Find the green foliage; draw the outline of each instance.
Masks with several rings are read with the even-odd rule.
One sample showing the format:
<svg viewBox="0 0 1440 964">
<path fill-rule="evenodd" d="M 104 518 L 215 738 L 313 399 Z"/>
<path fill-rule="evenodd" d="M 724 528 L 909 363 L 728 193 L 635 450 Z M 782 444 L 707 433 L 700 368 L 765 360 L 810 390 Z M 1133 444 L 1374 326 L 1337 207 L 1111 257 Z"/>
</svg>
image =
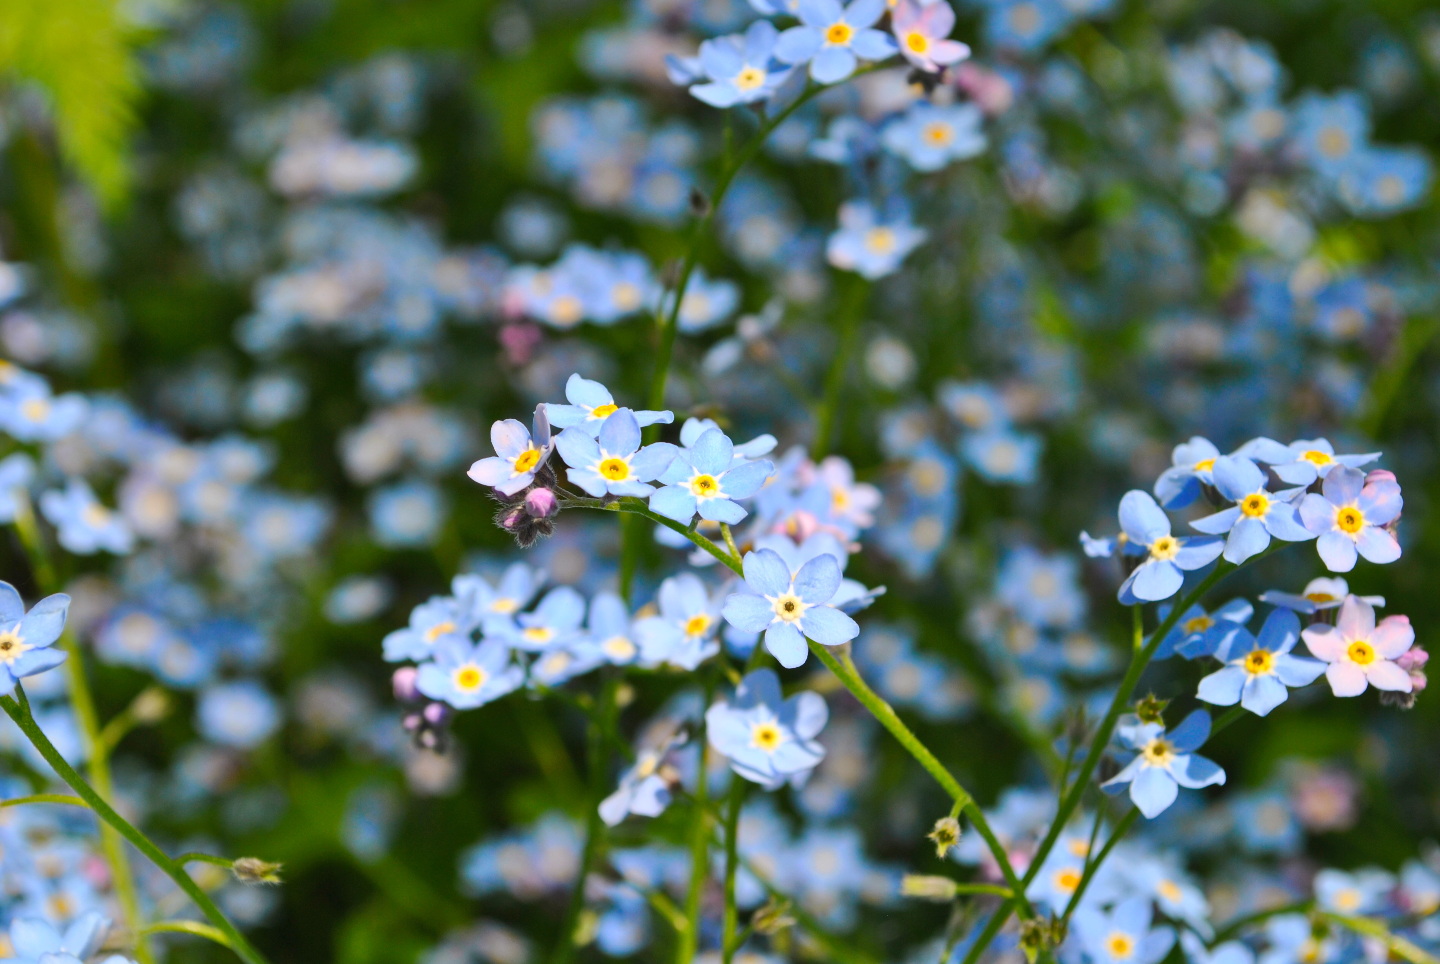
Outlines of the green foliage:
<svg viewBox="0 0 1440 964">
<path fill-rule="evenodd" d="M 132 51 L 136 31 L 121 22 L 111 0 L 0 0 L 0 75 L 37 85 L 48 96 L 60 147 L 66 158 L 108 207 L 122 201 L 129 178 L 127 142 L 136 122 L 136 106 L 141 91 L 140 74 Z"/>
</svg>

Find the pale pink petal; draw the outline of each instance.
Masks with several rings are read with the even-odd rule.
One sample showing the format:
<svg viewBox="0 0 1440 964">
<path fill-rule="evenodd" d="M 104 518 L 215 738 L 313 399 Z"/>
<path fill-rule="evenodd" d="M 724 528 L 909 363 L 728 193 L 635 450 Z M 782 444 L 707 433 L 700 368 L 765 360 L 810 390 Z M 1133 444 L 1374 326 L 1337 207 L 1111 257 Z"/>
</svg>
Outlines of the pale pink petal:
<svg viewBox="0 0 1440 964">
<path fill-rule="evenodd" d="M 1413 684 L 1410 675 L 1396 664 L 1388 660 L 1378 660 L 1365 667 L 1366 675 L 1370 684 L 1381 690 L 1404 692 L 1411 692 Z"/>
<path fill-rule="evenodd" d="M 1310 652 L 1319 659 L 1332 663 L 1342 658 L 1345 650 L 1345 643 L 1337 629 L 1327 624 L 1319 624 L 1302 630 L 1302 636 Z"/>
<path fill-rule="evenodd" d="M 1381 620 L 1371 636 L 1371 642 L 1378 655 L 1386 659 L 1394 659 L 1410 649 L 1415 639 L 1415 633 L 1407 615 L 1393 615 Z"/>
<path fill-rule="evenodd" d="M 1352 595 L 1347 597 L 1341 606 L 1336 624 L 1345 641 L 1367 640 L 1375 628 L 1375 613 L 1371 606 L 1358 597 Z"/>
<path fill-rule="evenodd" d="M 1352 697 L 1363 693 L 1367 687 L 1366 673 L 1357 665 L 1350 662 L 1337 662 L 1330 665 L 1325 674 L 1336 697 Z"/>
</svg>

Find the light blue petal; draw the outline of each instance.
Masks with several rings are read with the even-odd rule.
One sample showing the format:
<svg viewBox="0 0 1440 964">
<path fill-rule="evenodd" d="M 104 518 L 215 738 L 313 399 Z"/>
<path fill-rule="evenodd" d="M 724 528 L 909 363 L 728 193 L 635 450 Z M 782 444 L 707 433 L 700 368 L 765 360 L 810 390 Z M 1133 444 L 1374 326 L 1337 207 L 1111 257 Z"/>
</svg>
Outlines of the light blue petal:
<svg viewBox="0 0 1440 964">
<path fill-rule="evenodd" d="M 598 442 L 602 451 L 611 455 L 627 456 L 637 451 L 641 443 L 640 429 L 632 411 L 622 408 L 613 413 L 605 419 L 598 436 Z"/>
<path fill-rule="evenodd" d="M 1241 705 L 1259 716 L 1264 716 L 1287 699 L 1288 691 L 1282 682 L 1274 676 L 1254 676 L 1245 685 Z"/>
<path fill-rule="evenodd" d="M 698 512 L 703 519 L 733 525 L 738 524 L 748 515 L 747 511 L 734 502 L 728 499 L 717 498 L 703 501 L 699 503 Z"/>
<path fill-rule="evenodd" d="M 761 632 L 774 620 L 774 613 L 770 604 L 761 596 L 749 593 L 734 593 L 727 597 L 722 609 L 722 615 L 733 626 L 745 632 Z"/>
<path fill-rule="evenodd" d="M 801 620 L 805 634 L 822 645 L 835 646 L 855 638 L 859 633 L 858 624 L 848 615 L 830 606 L 817 606 L 806 611 Z"/>
<path fill-rule="evenodd" d="M 1200 700 L 1215 705 L 1229 706 L 1239 702 L 1248 674 L 1243 668 L 1236 666 L 1227 666 L 1201 679 L 1196 695 Z"/>
<path fill-rule="evenodd" d="M 779 554 L 770 549 L 761 549 L 746 554 L 743 560 L 743 570 L 747 584 L 756 592 L 764 596 L 777 596 L 788 591 L 791 584 L 791 574 L 789 568 Z"/>
<path fill-rule="evenodd" d="M 808 648 L 805 639 L 793 625 L 784 622 L 771 624 L 765 632 L 765 644 L 767 649 L 784 668 L 795 668 L 805 663 L 808 653 Z"/>
<path fill-rule="evenodd" d="M 1213 785 L 1224 785 L 1226 778 L 1223 769 L 1213 761 L 1205 757 L 1191 754 L 1181 757 L 1170 768 L 1170 773 L 1179 785 L 1191 789 L 1198 789 Z"/>
<path fill-rule="evenodd" d="M 652 511 L 682 524 L 688 524 L 694 516 L 696 509 L 696 498 L 686 487 L 677 485 L 668 485 L 659 489 L 650 497 L 649 506 Z"/>
<path fill-rule="evenodd" d="M 830 554 L 821 554 L 805 563 L 794 577 L 794 592 L 806 603 L 815 604 L 828 602 L 834 595 L 839 586 L 842 576 L 838 561 Z"/>
<path fill-rule="evenodd" d="M 1271 537 L 1264 521 L 1253 517 L 1242 517 L 1230 531 L 1223 555 L 1226 560 L 1238 565 L 1265 550 L 1269 545 Z"/>
<path fill-rule="evenodd" d="M 1131 490 L 1122 497 L 1119 507 L 1119 522 L 1126 535 L 1138 545 L 1147 546 L 1162 536 L 1170 534 L 1171 530 L 1170 520 L 1151 496 L 1141 490 Z"/>
<path fill-rule="evenodd" d="M 1175 800 L 1178 795 L 1178 788 L 1174 779 L 1163 769 L 1156 767 L 1148 767 L 1143 770 L 1131 784 L 1130 797 L 1142 814 L 1148 819 L 1153 819 L 1169 807 Z"/>
<path fill-rule="evenodd" d="M 1194 710 L 1181 723 L 1169 732 L 1168 739 L 1179 753 L 1189 753 L 1202 746 L 1209 735 L 1211 727 L 1211 718 L 1209 713 L 1203 710 Z"/>
</svg>

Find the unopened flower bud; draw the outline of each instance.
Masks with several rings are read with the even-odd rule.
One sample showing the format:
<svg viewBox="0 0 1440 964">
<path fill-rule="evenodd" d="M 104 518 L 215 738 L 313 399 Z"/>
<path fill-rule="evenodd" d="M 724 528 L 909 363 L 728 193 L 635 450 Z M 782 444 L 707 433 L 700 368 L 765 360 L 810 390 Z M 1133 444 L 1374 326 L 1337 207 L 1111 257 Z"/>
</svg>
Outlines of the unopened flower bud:
<svg viewBox="0 0 1440 964">
<path fill-rule="evenodd" d="M 131 704 L 131 713 L 136 723 L 142 725 L 152 725 L 161 721 L 167 716 L 171 708 L 171 700 L 165 692 L 157 687 L 150 687 L 140 693 Z"/>
<path fill-rule="evenodd" d="M 558 498 L 553 490 L 545 487 L 534 487 L 525 495 L 524 506 L 527 513 L 532 519 L 543 519 L 555 516 L 559 511 Z"/>
<path fill-rule="evenodd" d="M 790 914 L 791 905 L 789 900 L 772 896 L 769 901 L 752 915 L 751 923 L 756 932 L 767 935 L 774 935 L 793 926 L 796 921 Z"/>
<path fill-rule="evenodd" d="M 252 857 L 243 857 L 234 861 L 231 867 L 233 874 L 240 882 L 248 884 L 267 884 L 273 885 L 281 883 L 282 864 L 263 860 Z"/>
<path fill-rule="evenodd" d="M 392 676 L 392 689 L 395 697 L 398 701 L 407 703 L 416 701 L 421 697 L 417 687 L 418 671 L 416 667 L 406 666 L 396 669 Z"/>
<path fill-rule="evenodd" d="M 1138 718 L 1145 723 L 1163 723 L 1163 713 L 1169 704 L 1169 700 L 1162 700 L 1151 693 L 1135 704 L 1134 710 Z"/>
<path fill-rule="evenodd" d="M 406 714 L 402 719 L 402 727 L 409 732 L 413 732 L 421 728 L 424 723 L 424 718 L 419 712 Z"/>
<path fill-rule="evenodd" d="M 530 518 L 523 504 L 504 508 L 496 516 L 496 523 L 513 534 L 521 530 L 530 522 Z"/>
<path fill-rule="evenodd" d="M 443 703 L 433 702 L 424 707 L 422 714 L 425 723 L 433 727 L 442 726 L 449 721 L 452 714 L 449 706 Z"/>
<path fill-rule="evenodd" d="M 958 844 L 961 834 L 961 829 L 958 819 L 951 816 L 947 816 L 936 821 L 931 831 L 927 836 L 936 846 L 937 856 L 941 858 L 945 857 L 949 850 Z"/>
<path fill-rule="evenodd" d="M 953 880 L 945 876 L 907 874 L 902 878 L 900 890 L 902 896 L 911 897 L 941 902 L 952 901 L 958 894 L 958 884 Z"/>
</svg>

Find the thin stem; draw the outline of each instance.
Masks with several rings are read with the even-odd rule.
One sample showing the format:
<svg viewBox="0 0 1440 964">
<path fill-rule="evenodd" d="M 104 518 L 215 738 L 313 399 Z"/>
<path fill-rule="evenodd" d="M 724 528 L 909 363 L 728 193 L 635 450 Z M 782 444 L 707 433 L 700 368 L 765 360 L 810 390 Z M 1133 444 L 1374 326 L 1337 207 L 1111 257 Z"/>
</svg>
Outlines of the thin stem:
<svg viewBox="0 0 1440 964">
<path fill-rule="evenodd" d="M 722 940 L 722 964 L 732 964 L 736 950 L 743 942 L 743 938 L 736 934 L 738 911 L 735 898 L 736 873 L 738 866 L 738 824 L 749 783 L 732 771 L 728 805 L 724 826 L 725 854 L 724 883 L 724 906 Z"/>
<path fill-rule="evenodd" d="M 731 530 L 728 524 L 724 523 L 720 523 L 720 527 L 724 542 L 732 558 L 738 562 L 743 562 L 742 557 L 737 547 Z"/>
<path fill-rule="evenodd" d="M 1313 906 L 1313 901 L 1307 900 L 1273 907 L 1236 919 L 1217 931 L 1209 943 L 1210 949 L 1241 934 L 1245 929 L 1274 917 L 1294 913 L 1308 913 Z"/>
<path fill-rule="evenodd" d="M 1084 873 L 1062 915 L 1062 919 L 1068 920 L 1078 905 L 1090 883 L 1098 873 L 1100 867 L 1120 840 L 1133 824 L 1141 812 L 1133 806 L 1119 821 L 1101 851 L 1092 860 L 1088 860 Z"/>
<path fill-rule="evenodd" d="M 1216 719 L 1211 728 L 1210 733 L 1210 737 L 1223 730 L 1237 721 L 1248 712 L 1243 706 L 1236 705 Z"/>
<path fill-rule="evenodd" d="M 28 703 L 23 706 L 16 698 L 0 697 L 0 705 L 55 771 L 97 815 L 104 823 L 129 842 L 185 892 L 213 925 L 224 934 L 230 947 L 249 964 L 267 964 L 266 960 L 249 942 L 184 870 L 155 845 L 151 840 L 117 813 L 106 801 L 63 757 L 40 728 L 29 711 Z M 23 689 L 16 685 L 17 696 L 23 699 Z M 133 932 L 139 935 L 141 930 L 137 927 Z M 137 949 L 144 942 L 137 940 Z"/>
<path fill-rule="evenodd" d="M 998 907 L 966 954 L 962 964 L 976 964 L 985 951 L 1007 921 L 1014 906 L 1014 901 L 1007 900 Z"/>
<path fill-rule="evenodd" d="M 216 928 L 196 921 L 168 921 L 149 925 L 139 932 L 137 936 L 161 933 L 180 933 L 205 938 L 232 950 L 234 949 L 225 934 Z"/>
<path fill-rule="evenodd" d="M 677 942 L 675 960 L 676 964 L 693 964 L 698 948 L 700 923 L 701 900 L 708 871 L 708 855 L 709 833 L 707 747 L 702 718 L 696 784 L 690 830 L 691 873 L 684 908 L 686 925 Z M 710 706 L 712 687 L 707 684 L 704 705 Z"/>
<path fill-rule="evenodd" d="M 109 765 L 109 746 L 101 736 L 101 727 L 85 670 L 84 651 L 74 633 L 67 629 L 62 633 L 60 644 L 68 656 L 65 662 L 69 699 L 88 757 L 88 772 L 98 794 L 107 801 L 114 798 L 113 781 Z M 127 854 L 116 830 L 108 822 L 100 825 L 101 846 L 111 873 L 113 889 L 126 926 L 133 933 L 140 934 L 142 917 L 138 892 Z M 59 580 L 28 498 L 22 495 L 17 500 L 15 525 L 43 592 L 56 592 L 60 587 Z M 138 935 L 134 949 L 138 964 L 154 964 L 155 958 L 146 941 Z M 17 688 L 17 694 L 23 699 L 23 692 Z"/>
<path fill-rule="evenodd" d="M 724 564 L 738 575 L 744 575 L 740 562 L 712 541 L 694 530 L 650 510 L 644 501 L 634 497 L 622 497 L 613 501 L 591 498 L 569 498 L 562 505 L 566 508 L 588 508 L 631 513 L 643 516 L 680 534 Z"/>
<path fill-rule="evenodd" d="M 88 807 L 85 801 L 78 797 L 59 794 L 35 794 L 0 801 L 0 809 L 8 807 L 32 804 L 55 804 L 82 807 Z"/>
<path fill-rule="evenodd" d="M 1144 642 L 1143 623 L 1143 606 L 1138 603 L 1131 607 L 1132 613 L 1132 623 L 1133 629 L 1132 650 L 1137 653 L 1142 650 Z"/>
<path fill-rule="evenodd" d="M 189 852 L 173 857 L 175 863 L 182 866 L 194 862 L 201 862 L 221 867 L 227 870 L 233 870 L 234 861 L 225 857 L 198 852 Z"/>
<path fill-rule="evenodd" d="M 1383 921 L 1354 917 L 1322 911 L 1316 915 L 1321 919 L 1335 925 L 1341 926 L 1358 934 L 1376 939 L 1384 943 L 1391 956 L 1397 957 L 1415 964 L 1440 964 L 1435 957 L 1405 938 L 1391 933 Z"/>
<path fill-rule="evenodd" d="M 823 399 L 817 414 L 815 434 L 811 446 L 811 458 L 817 461 L 828 453 L 845 381 L 845 377 L 859 331 L 859 325 L 867 300 L 869 284 L 862 276 L 847 273 L 844 277 L 837 313 L 839 318 L 837 347 L 826 378 Z"/>
<path fill-rule="evenodd" d="M 605 752 L 606 722 L 615 707 L 620 677 L 611 674 L 603 684 L 598 708 L 589 720 L 587 728 L 587 765 L 590 782 L 585 837 L 579 870 L 552 958 L 553 964 L 566 964 L 574 956 L 578 928 L 585 904 L 586 881 L 595 864 L 602 843 L 604 827 L 599 812 L 599 805 L 605 794 L 607 773 Z"/>
<path fill-rule="evenodd" d="M 1017 911 L 1027 919 L 1035 914 L 1024 894 L 1024 887 L 1009 861 L 1008 854 L 989 826 L 986 818 L 972 796 L 904 723 L 889 704 L 868 686 L 855 668 L 847 651 L 843 660 L 838 658 L 826 647 L 811 641 L 810 649 L 856 698 L 901 744 L 944 789 L 967 815 L 990 849 L 1016 899 Z"/>
</svg>

